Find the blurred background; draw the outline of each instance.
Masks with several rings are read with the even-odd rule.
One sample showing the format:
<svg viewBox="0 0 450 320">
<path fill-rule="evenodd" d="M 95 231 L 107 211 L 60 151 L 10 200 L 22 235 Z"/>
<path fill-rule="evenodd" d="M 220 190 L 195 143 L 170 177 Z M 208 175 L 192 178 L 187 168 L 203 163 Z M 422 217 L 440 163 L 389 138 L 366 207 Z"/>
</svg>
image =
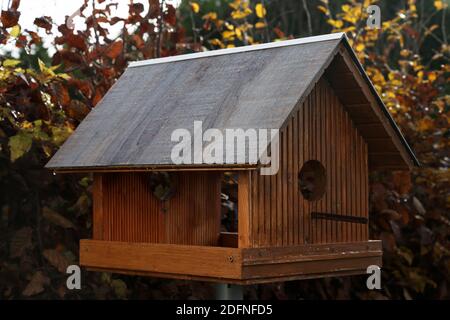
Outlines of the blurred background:
<svg viewBox="0 0 450 320">
<path fill-rule="evenodd" d="M 131 61 L 336 32 L 345 32 L 376 88 L 423 165 L 412 172 L 374 172 L 370 178 L 370 238 L 383 240 L 382 290 L 369 291 L 366 286 L 366 276 L 320 279 L 244 287 L 246 299 L 450 299 L 450 285 L 449 96 L 449 0 L 219 0 L 144 0 L 140 1 L 110 0 L 1 0 L 0 57 L 0 299 L 207 299 L 213 296 L 213 286 L 207 283 L 158 279 L 83 271 L 81 290 L 67 290 L 67 265 L 78 264 L 78 239 L 91 237 L 91 177 L 87 175 L 55 175 L 42 167 L 113 84 Z M 233 202 L 236 196 L 230 193 L 222 196 L 225 224 L 233 228 Z M 366 7 L 379 5 L 382 20 L 379 28 L 368 28 Z M 232 185 L 236 179 L 227 175 L 224 184 Z"/>
</svg>

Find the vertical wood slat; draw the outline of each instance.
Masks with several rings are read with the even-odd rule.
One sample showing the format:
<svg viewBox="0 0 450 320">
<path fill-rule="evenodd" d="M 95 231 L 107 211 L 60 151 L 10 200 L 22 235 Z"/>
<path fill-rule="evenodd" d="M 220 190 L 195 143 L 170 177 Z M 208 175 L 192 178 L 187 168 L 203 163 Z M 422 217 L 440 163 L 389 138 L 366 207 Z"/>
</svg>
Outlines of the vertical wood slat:
<svg viewBox="0 0 450 320">
<path fill-rule="evenodd" d="M 252 224 L 255 246 L 284 246 L 308 243 L 354 242 L 368 239 L 368 226 L 345 222 L 322 220 L 310 220 L 311 212 L 316 211 L 363 217 L 368 217 L 367 178 L 368 171 L 367 160 L 367 145 L 352 123 L 351 119 L 327 82 L 321 79 L 280 133 L 280 171 L 274 176 L 260 176 L 258 171 L 252 174 L 252 180 L 255 184 L 253 192 L 252 206 L 255 210 L 252 214 L 253 219 L 260 222 Z M 317 159 L 325 166 L 327 173 L 326 193 L 319 201 L 308 201 L 303 198 L 298 187 L 298 174 L 305 161 Z"/>
<path fill-rule="evenodd" d="M 306 100 L 304 105 L 302 106 L 303 112 L 303 126 L 302 130 L 303 148 L 303 162 L 299 164 L 299 172 L 302 166 L 305 162 L 309 160 L 309 107 L 311 98 L 311 94 Z M 303 205 L 304 225 L 304 235 L 305 243 L 310 244 L 312 239 L 310 217 L 310 203 L 304 200 L 300 193 L 300 198 Z"/>
<path fill-rule="evenodd" d="M 287 229 L 286 231 L 288 235 L 287 240 L 287 245 L 292 245 L 296 244 L 294 241 L 294 236 L 297 232 L 297 228 L 294 228 L 294 224 L 293 197 L 293 188 L 294 190 L 293 181 L 293 127 L 293 122 L 291 122 L 287 128 L 286 149 L 286 162 L 287 166 L 286 168 L 287 174 L 286 172 L 287 197 L 287 208 L 286 212 L 288 217 L 287 218 Z"/>
<path fill-rule="evenodd" d="M 102 175 L 102 204 L 103 220 L 99 223 L 94 220 L 94 231 L 103 226 L 104 240 L 134 242 L 166 243 L 200 245 L 217 245 L 220 232 L 220 194 L 221 188 L 220 181 L 221 173 L 207 171 L 209 172 L 185 172 L 174 174 L 173 177 L 176 187 L 175 195 L 167 201 L 161 201 L 154 197 L 149 185 L 148 173 L 115 173 Z M 98 215 L 98 206 L 94 206 L 94 217 Z"/>
<path fill-rule="evenodd" d="M 102 177 L 103 177 L 101 173 L 95 173 L 93 177 L 93 240 L 104 240 L 103 219 L 103 198 L 102 181 Z"/>
<path fill-rule="evenodd" d="M 302 214 L 299 209 L 299 204 L 298 175 L 299 147 L 300 143 L 299 140 L 298 127 L 299 111 L 297 110 L 294 118 L 292 123 L 293 127 L 292 134 L 292 151 L 293 153 L 291 167 L 292 193 L 292 197 L 293 205 L 292 209 L 293 221 L 293 244 L 299 244 L 304 242 L 300 240 L 303 235 L 302 230 L 300 223 Z"/>
<path fill-rule="evenodd" d="M 251 201 L 252 189 L 252 185 L 251 172 L 247 171 L 240 171 L 238 174 L 238 248 L 250 247 L 251 231 L 252 233 L 251 227 L 252 223 L 251 220 L 252 216 L 251 211 L 252 199 Z"/>
</svg>

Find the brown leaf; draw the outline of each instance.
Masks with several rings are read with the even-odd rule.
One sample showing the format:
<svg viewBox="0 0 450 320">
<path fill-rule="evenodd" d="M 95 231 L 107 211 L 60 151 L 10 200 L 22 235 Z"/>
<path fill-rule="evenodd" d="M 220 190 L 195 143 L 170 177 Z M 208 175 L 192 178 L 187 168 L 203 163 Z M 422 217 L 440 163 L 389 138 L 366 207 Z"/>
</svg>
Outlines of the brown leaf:
<svg viewBox="0 0 450 320">
<path fill-rule="evenodd" d="M 12 239 L 10 243 L 10 257 L 13 258 L 19 257 L 23 254 L 24 250 L 25 250 L 32 247 L 32 229 L 29 227 L 24 227 L 16 232 Z"/>
<path fill-rule="evenodd" d="M 17 25 L 20 16 L 20 12 L 14 11 L 8 11 L 2 10 L 1 17 L 0 19 L 4 28 L 9 28 L 14 26 Z"/>
<path fill-rule="evenodd" d="M 85 51 L 87 48 L 86 42 L 83 36 L 74 34 L 69 34 L 64 38 L 67 44 L 71 47 L 77 48 L 78 49 L 82 51 Z"/>
<path fill-rule="evenodd" d="M 13 0 L 11 4 L 11 5 L 10 9 L 14 11 L 18 11 L 16 10 L 18 9 L 20 4 L 20 0 Z"/>
<path fill-rule="evenodd" d="M 81 80 L 77 79 L 70 79 L 69 84 L 71 86 L 73 86 L 80 90 L 83 95 L 87 98 L 90 98 L 92 94 L 92 86 L 90 82 L 88 81 Z"/>
<path fill-rule="evenodd" d="M 67 87 L 61 83 L 56 83 L 52 86 L 54 86 L 54 98 L 55 96 L 57 102 L 62 106 L 68 106 L 70 103 L 70 97 L 69 92 Z"/>
<path fill-rule="evenodd" d="M 28 31 L 28 34 L 31 36 L 32 40 L 31 39 L 30 44 L 40 44 L 41 42 L 41 38 L 36 32 L 32 31 Z"/>
<path fill-rule="evenodd" d="M 142 3 L 133 3 L 129 5 L 129 11 L 130 15 L 134 15 L 142 13 L 144 11 L 144 7 Z"/>
<path fill-rule="evenodd" d="M 148 14 L 151 19 L 157 18 L 159 14 L 160 6 L 159 0 L 149 0 L 149 12 Z"/>
<path fill-rule="evenodd" d="M 407 194 L 410 190 L 412 186 L 411 178 L 411 174 L 407 171 L 397 171 L 393 173 L 393 180 L 395 188 L 401 195 Z"/>
<path fill-rule="evenodd" d="M 65 49 L 55 53 L 52 60 L 52 64 L 55 65 L 63 63 L 67 66 L 74 65 L 76 66 L 83 63 L 83 58 L 79 53 L 73 52 Z"/>
<path fill-rule="evenodd" d="M 98 89 L 96 89 L 94 96 L 92 100 L 92 103 L 94 107 L 95 107 L 102 98 L 103 96 L 102 92 Z"/>
<path fill-rule="evenodd" d="M 50 282 L 49 278 L 44 275 L 41 271 L 37 271 L 32 277 L 30 281 L 22 293 L 22 295 L 26 296 L 27 297 L 35 295 L 40 293 L 44 291 L 44 285 L 48 285 L 51 283 Z"/>
<path fill-rule="evenodd" d="M 385 250 L 389 252 L 393 252 L 396 247 L 396 241 L 394 235 L 388 232 L 382 232 L 380 236 L 380 238 L 382 241 L 382 245 Z"/>
<path fill-rule="evenodd" d="M 138 34 L 134 34 L 132 37 L 134 43 L 136 47 L 136 48 L 141 49 L 144 45 L 145 44 L 142 38 Z"/>
<path fill-rule="evenodd" d="M 105 53 L 108 58 L 114 59 L 118 57 L 121 53 L 123 48 L 123 42 L 121 41 L 116 41 L 111 44 L 110 44 Z"/>
<path fill-rule="evenodd" d="M 389 220 L 398 220 L 402 217 L 401 216 L 397 211 L 390 209 L 383 209 L 379 214 L 386 215 Z"/>
<path fill-rule="evenodd" d="M 69 220 L 58 213 L 47 207 L 44 207 L 42 210 L 44 218 L 45 218 L 49 221 L 54 224 L 62 227 L 66 229 L 70 228 L 75 229 L 76 229 L 75 225 Z"/>
<path fill-rule="evenodd" d="M 167 5 L 167 10 L 164 14 L 164 16 L 163 18 L 165 22 L 173 26 L 176 24 L 176 9 L 171 5 Z"/>
<path fill-rule="evenodd" d="M 284 38 L 285 36 L 284 32 L 278 27 L 275 27 L 273 30 L 277 37 L 280 38 Z"/>
<path fill-rule="evenodd" d="M 70 263 L 66 257 L 56 250 L 52 249 L 46 249 L 48 250 L 44 250 L 43 254 L 44 256 L 52 266 L 56 268 L 59 272 L 64 273 L 66 273 L 67 268 L 70 264 Z"/>
<path fill-rule="evenodd" d="M 86 104 L 78 100 L 71 100 L 69 106 L 65 107 L 64 110 L 70 118 L 71 118 L 75 119 L 79 121 L 83 120 L 85 116 L 89 113 L 90 109 L 86 106 Z"/>
<path fill-rule="evenodd" d="M 52 25 L 52 21 L 51 17 L 45 16 L 43 17 L 37 18 L 34 20 L 34 24 L 39 27 L 43 28 L 47 31 L 45 32 L 48 33 L 51 31 Z"/>
</svg>

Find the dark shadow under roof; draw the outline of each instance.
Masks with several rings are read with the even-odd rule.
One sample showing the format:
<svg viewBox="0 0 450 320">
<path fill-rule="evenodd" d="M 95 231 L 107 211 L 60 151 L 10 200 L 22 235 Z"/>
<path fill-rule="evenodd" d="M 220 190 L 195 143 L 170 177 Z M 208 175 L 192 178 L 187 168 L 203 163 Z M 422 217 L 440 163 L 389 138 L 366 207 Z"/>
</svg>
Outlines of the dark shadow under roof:
<svg viewBox="0 0 450 320">
<path fill-rule="evenodd" d="M 306 96 L 333 60 L 345 38 L 342 33 L 323 36 L 284 41 L 261 45 L 178 56 L 133 63 L 80 125 L 49 162 L 46 167 L 58 170 L 102 169 L 109 168 L 163 167 L 174 165 L 170 157 L 172 148 L 171 135 L 175 129 L 184 128 L 192 131 L 194 121 L 203 121 L 203 130 L 210 128 L 224 129 L 231 128 L 267 128 L 280 129 L 299 102 Z M 411 159 L 417 161 L 393 121 L 392 126 L 402 140 Z"/>
</svg>

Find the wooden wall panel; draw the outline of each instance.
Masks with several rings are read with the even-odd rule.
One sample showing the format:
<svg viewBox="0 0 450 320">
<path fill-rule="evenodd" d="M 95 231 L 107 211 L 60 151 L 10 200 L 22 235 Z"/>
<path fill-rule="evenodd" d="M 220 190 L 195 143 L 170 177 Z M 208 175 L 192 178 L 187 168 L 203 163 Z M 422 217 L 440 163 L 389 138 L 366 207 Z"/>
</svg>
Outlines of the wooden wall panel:
<svg viewBox="0 0 450 320">
<path fill-rule="evenodd" d="M 311 212 L 317 212 L 368 218 L 368 152 L 367 145 L 354 125 L 344 107 L 326 81 L 322 79 L 317 84 L 303 104 L 293 115 L 280 134 L 280 171 L 274 176 L 263 176 L 257 171 L 251 172 L 252 188 L 250 246 L 255 247 L 278 246 L 288 246 L 312 243 L 355 242 L 368 240 L 368 224 L 311 218 Z M 298 187 L 298 175 L 304 163 L 309 160 L 318 160 L 325 166 L 327 176 L 326 191 L 323 197 L 316 201 L 308 201 L 303 198 Z"/>
<path fill-rule="evenodd" d="M 169 200 L 162 202 L 154 196 L 150 187 L 149 173 L 129 173 L 95 174 L 94 179 L 94 239 L 114 241 L 198 245 L 217 245 L 220 232 L 220 173 L 211 171 L 203 172 L 182 172 L 171 175 L 176 189 L 175 194 Z"/>
</svg>

